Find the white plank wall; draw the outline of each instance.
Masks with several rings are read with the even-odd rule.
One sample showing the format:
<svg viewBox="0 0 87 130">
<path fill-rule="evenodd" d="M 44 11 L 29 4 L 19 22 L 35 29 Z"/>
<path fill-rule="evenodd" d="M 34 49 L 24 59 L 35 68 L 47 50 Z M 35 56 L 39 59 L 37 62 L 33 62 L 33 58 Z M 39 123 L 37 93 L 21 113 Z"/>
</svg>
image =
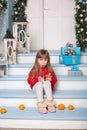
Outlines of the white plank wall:
<svg viewBox="0 0 87 130">
<path fill-rule="evenodd" d="M 26 7 L 27 18 L 30 24 L 30 42 L 31 50 L 37 50 L 43 48 L 50 50 L 59 50 L 60 47 L 64 45 L 68 42 L 75 44 L 75 27 L 74 29 L 75 22 L 74 18 L 75 10 L 74 0 L 28 0 L 27 9 Z"/>
</svg>

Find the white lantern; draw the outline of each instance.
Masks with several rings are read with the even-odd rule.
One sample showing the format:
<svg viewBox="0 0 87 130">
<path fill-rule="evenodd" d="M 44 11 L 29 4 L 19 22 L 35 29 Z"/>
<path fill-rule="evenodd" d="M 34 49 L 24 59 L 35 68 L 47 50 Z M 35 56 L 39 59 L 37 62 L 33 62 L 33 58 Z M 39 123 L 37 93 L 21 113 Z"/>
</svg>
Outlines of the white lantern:
<svg viewBox="0 0 87 130">
<path fill-rule="evenodd" d="M 9 64 L 16 64 L 16 45 L 15 38 L 14 38 L 9 30 L 7 30 L 6 34 L 3 39 L 4 47 L 4 56 L 6 60 L 8 63 Z"/>
<path fill-rule="evenodd" d="M 17 52 L 29 52 L 30 50 L 29 37 L 29 24 L 25 18 L 21 16 L 20 15 L 16 22 L 13 23 L 13 36 L 15 37 L 17 45 Z"/>
</svg>

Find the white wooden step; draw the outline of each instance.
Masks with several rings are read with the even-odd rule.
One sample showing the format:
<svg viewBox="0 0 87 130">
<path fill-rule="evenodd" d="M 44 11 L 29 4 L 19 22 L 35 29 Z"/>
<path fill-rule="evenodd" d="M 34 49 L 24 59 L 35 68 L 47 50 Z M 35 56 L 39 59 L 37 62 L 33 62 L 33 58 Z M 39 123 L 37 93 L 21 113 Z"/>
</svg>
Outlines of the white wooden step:
<svg viewBox="0 0 87 130">
<path fill-rule="evenodd" d="M 34 63 L 35 62 L 36 52 L 31 52 L 29 53 L 23 53 L 25 54 L 21 53 L 17 54 L 17 63 Z M 59 53 L 50 53 L 51 56 L 50 57 L 51 63 L 59 63 L 59 54 L 61 53 L 57 52 Z"/>
<path fill-rule="evenodd" d="M 56 85 L 55 89 L 61 90 L 65 90 L 63 89 L 67 90 L 71 90 L 75 89 L 73 90 L 87 89 L 87 76 L 72 77 L 66 76 L 56 76 L 58 77 L 58 81 Z M 2 78 L 0 78 L 0 89 L 30 89 L 29 84 L 27 82 L 27 76 L 21 75 L 22 76 L 18 75 L 20 76 L 15 75 L 14 76 L 10 76 Z"/>
<path fill-rule="evenodd" d="M 21 111 L 16 107 L 5 107 L 7 108 L 7 112 L 6 114 L 2 114 L 0 118 L 3 119 L 27 119 L 32 120 L 30 119 L 35 120 L 42 120 L 40 119 L 45 120 L 76 120 L 77 122 L 77 120 L 81 121 L 79 120 L 83 121 L 87 120 L 87 113 L 86 108 L 75 108 L 75 109 L 71 111 L 66 109 L 62 111 L 58 110 L 57 108 L 55 113 L 49 113 L 49 111 L 47 115 L 46 113 L 44 117 L 43 114 L 38 113 L 38 109 L 34 107 L 25 107 L 27 108 L 23 111 Z"/>
<path fill-rule="evenodd" d="M 21 53 L 17 54 L 17 63 L 34 63 L 36 54 L 36 52 L 31 52 L 29 53 Z M 60 52 L 49 52 L 51 61 L 51 63 L 59 63 Z M 87 63 L 87 53 L 82 52 L 81 55 L 81 57 L 80 62 L 83 63 Z"/>
<path fill-rule="evenodd" d="M 80 58 L 81 63 L 87 63 L 87 53 L 83 52 L 81 54 L 81 60 Z"/>
<path fill-rule="evenodd" d="M 0 104 L 4 104 L 5 103 L 6 105 L 6 101 L 7 103 L 8 101 L 7 105 L 8 104 L 12 105 L 14 101 L 15 100 L 16 100 L 14 104 L 18 102 L 23 102 L 24 99 L 25 102 L 23 103 L 27 102 L 27 98 L 28 99 L 28 103 L 26 104 L 29 104 L 29 101 L 33 100 L 34 98 L 36 102 L 36 95 L 30 90 L 21 90 L 15 89 L 13 90 L 9 89 L 11 90 L 7 89 L 1 89 L 0 92 Z M 66 101 L 73 103 L 72 102 L 72 100 L 73 98 L 78 105 L 79 101 L 80 101 L 80 107 L 87 107 L 87 103 L 85 103 L 87 100 L 87 90 L 57 90 L 53 92 L 53 98 L 56 99 L 57 103 L 60 102 L 58 99 L 62 99 L 64 100 L 63 102 L 66 100 L 64 99 L 68 99 Z M 6 99 L 9 99 L 10 101 L 11 98 L 11 101 L 8 102 L 9 101 Z M 44 95 L 44 98 L 46 98 L 46 95 Z M 82 100 L 82 104 L 81 106 L 81 102 L 80 100 Z M 31 103 L 30 105 L 31 107 L 33 103 Z"/>
<path fill-rule="evenodd" d="M 16 103 L 21 103 L 19 104 L 24 103 L 25 105 L 25 103 L 31 107 L 33 105 L 37 106 L 36 105 L 36 95 L 30 90 L 26 90 L 22 89 L 24 90 L 12 89 L 13 90 L 9 89 L 11 90 L 7 89 L 0 89 L 0 104 L 1 106 L 5 104 L 6 105 L 7 103 L 7 107 L 9 105 L 19 105 Z M 75 105 L 75 107 L 87 107 L 87 90 L 57 90 L 53 92 L 53 97 L 56 101 L 58 105 L 59 101 L 61 104 L 61 102 L 65 103 L 65 102 L 68 104 L 66 105 L 74 103 L 73 105 Z M 44 98 L 46 98 L 46 95 L 44 95 Z M 63 98 L 63 101 L 60 102 L 60 100 L 62 100 Z"/>
<path fill-rule="evenodd" d="M 72 120 L 74 121 L 68 120 L 32 120 L 18 119 L 0 119 L 0 127 L 3 128 L 12 128 L 10 129 L 14 128 L 12 129 L 17 128 L 32 129 L 44 129 L 42 130 L 47 129 L 51 129 L 49 130 L 54 129 L 52 130 L 56 129 L 55 130 L 61 129 L 59 130 L 63 129 L 67 129 L 65 130 L 72 129 L 76 129 L 74 130 L 78 129 L 80 130 L 80 129 L 84 130 L 82 129 L 86 130 L 87 128 L 87 121 L 78 121 L 74 120 L 76 121 Z"/>
<path fill-rule="evenodd" d="M 13 90 L 9 89 L 11 90 L 7 89 L 0 89 L 0 98 L 25 98 L 23 99 L 28 98 L 35 98 L 36 100 L 36 96 L 33 91 L 29 90 L 22 89 L 24 90 L 12 89 Z M 61 99 L 61 98 L 65 99 L 69 98 L 72 99 L 76 99 L 74 98 L 79 99 L 86 99 L 87 97 L 87 90 L 83 89 L 85 90 L 57 90 L 53 92 L 53 97 L 56 98 Z M 46 98 L 46 95 L 44 95 L 44 98 Z"/>
<path fill-rule="evenodd" d="M 8 74 L 9 75 L 27 75 L 30 71 L 33 65 L 33 63 L 30 64 L 26 63 L 23 64 L 22 62 L 21 64 L 11 65 L 9 65 Z M 68 70 L 70 70 L 72 66 L 67 66 L 63 64 L 61 64 L 55 63 L 57 64 L 52 64 L 52 66 L 57 76 L 58 75 L 68 75 Z M 87 64 L 79 64 L 81 65 L 77 65 L 80 71 L 81 70 L 82 70 L 82 74 L 85 75 L 87 75 Z"/>
<path fill-rule="evenodd" d="M 3 108 L 3 106 L 14 106 L 19 107 L 20 104 L 23 104 L 27 107 L 37 107 L 37 102 L 36 98 L 29 98 L 31 99 L 27 98 L 0 98 L 0 108 Z M 62 103 L 63 104 L 64 104 L 67 109 L 68 105 L 70 105 L 70 104 L 74 106 L 76 109 L 76 107 L 81 108 L 86 108 L 87 110 L 87 99 L 81 99 L 75 98 L 77 99 L 71 98 L 59 98 L 61 99 L 54 98 L 55 102 L 56 102 L 56 106 Z"/>
</svg>

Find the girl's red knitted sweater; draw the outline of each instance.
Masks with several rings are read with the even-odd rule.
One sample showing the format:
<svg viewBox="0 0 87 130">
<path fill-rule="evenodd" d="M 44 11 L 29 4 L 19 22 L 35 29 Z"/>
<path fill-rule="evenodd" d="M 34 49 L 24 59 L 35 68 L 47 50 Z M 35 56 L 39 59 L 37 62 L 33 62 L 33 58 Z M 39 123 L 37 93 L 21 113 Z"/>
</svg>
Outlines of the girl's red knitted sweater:
<svg viewBox="0 0 87 130">
<path fill-rule="evenodd" d="M 39 82 L 38 77 L 42 75 L 43 75 L 45 81 L 47 76 L 47 75 L 51 74 L 51 79 L 52 77 L 51 82 L 51 86 L 53 91 L 54 90 L 54 86 L 57 81 L 56 75 L 51 73 L 47 68 L 41 68 L 40 72 L 33 77 L 33 70 L 32 68 L 28 76 L 27 81 L 31 88 L 35 85 L 35 83 Z"/>
</svg>

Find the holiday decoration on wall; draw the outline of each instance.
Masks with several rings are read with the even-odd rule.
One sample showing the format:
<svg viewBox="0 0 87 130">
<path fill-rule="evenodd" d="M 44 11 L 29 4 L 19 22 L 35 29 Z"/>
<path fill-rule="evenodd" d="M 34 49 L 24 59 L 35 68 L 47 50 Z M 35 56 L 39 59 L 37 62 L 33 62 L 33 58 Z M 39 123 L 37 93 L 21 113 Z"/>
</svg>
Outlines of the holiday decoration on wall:
<svg viewBox="0 0 87 130">
<path fill-rule="evenodd" d="M 15 0 L 15 2 L 13 8 L 14 13 L 13 16 L 13 20 L 16 21 L 20 14 L 21 13 L 23 17 L 26 17 L 25 10 L 27 4 L 27 0 Z"/>
<path fill-rule="evenodd" d="M 77 46 L 81 47 L 82 52 L 83 51 L 87 50 L 87 0 L 75 0 L 75 7 L 76 13 L 75 13 L 76 27 L 75 25 L 76 33 L 76 39 L 77 41 L 76 42 Z"/>
<path fill-rule="evenodd" d="M 18 19 L 17 17 L 17 19 L 13 24 L 13 34 L 16 40 L 17 46 L 17 50 L 16 48 L 17 52 L 29 52 L 30 51 L 29 36 L 29 24 L 25 17 L 22 15 L 20 15 Z"/>
<path fill-rule="evenodd" d="M 4 12 L 7 7 L 7 0 L 0 0 L 0 14 L 3 10 Z"/>
<path fill-rule="evenodd" d="M 16 44 L 15 39 L 12 35 L 9 29 L 6 31 L 6 33 L 3 39 L 4 49 L 4 56 L 6 60 L 8 63 L 9 64 L 16 64 Z"/>
</svg>

